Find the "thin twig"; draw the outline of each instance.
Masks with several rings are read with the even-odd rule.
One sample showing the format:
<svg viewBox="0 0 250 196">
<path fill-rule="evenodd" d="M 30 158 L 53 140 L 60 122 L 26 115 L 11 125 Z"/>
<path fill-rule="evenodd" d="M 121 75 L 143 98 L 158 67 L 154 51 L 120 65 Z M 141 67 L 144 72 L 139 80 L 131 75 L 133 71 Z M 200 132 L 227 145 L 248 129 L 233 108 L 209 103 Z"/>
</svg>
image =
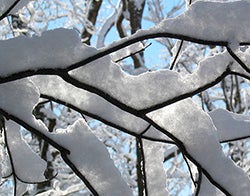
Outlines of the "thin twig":
<svg viewBox="0 0 250 196">
<path fill-rule="evenodd" d="M 122 58 L 115 61 L 114 62 L 116 63 L 121 61 L 131 56 L 139 53 L 143 51 L 145 51 L 145 49 L 146 49 L 151 45 L 153 44 L 151 43 L 149 43 L 149 44 L 145 46 L 141 49 L 135 52 L 131 53 L 128 55 L 124 57 L 122 57 Z"/>
<path fill-rule="evenodd" d="M 179 47 L 178 45 L 178 50 L 173 61 L 172 62 L 170 66 L 170 70 L 173 70 L 174 67 L 179 55 L 182 48 L 183 42 L 185 41 L 181 40 Z"/>
</svg>

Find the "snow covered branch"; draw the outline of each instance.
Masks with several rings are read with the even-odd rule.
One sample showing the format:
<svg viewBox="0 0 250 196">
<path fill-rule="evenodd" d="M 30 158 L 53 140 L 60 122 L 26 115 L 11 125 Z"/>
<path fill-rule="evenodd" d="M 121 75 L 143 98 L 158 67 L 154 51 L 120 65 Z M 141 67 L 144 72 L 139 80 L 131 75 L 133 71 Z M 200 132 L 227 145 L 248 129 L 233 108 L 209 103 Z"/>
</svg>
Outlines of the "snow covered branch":
<svg viewBox="0 0 250 196">
<path fill-rule="evenodd" d="M 0 125 L 4 134 L 0 136 L 0 154 L 6 149 L 10 166 L 9 174 L 13 174 L 14 195 L 19 195 L 27 190 L 25 183 L 37 183 L 46 181 L 44 174 L 48 167 L 53 167 L 52 177 L 57 164 L 60 169 L 62 162 L 68 166 L 73 172 L 86 186 L 92 195 L 132 195 L 136 190 L 139 195 L 166 195 L 171 194 L 166 188 L 166 176 L 164 167 L 175 165 L 170 162 L 163 164 L 173 158 L 173 150 L 164 157 L 168 145 L 175 145 L 176 157 L 183 155 L 182 159 L 194 187 L 194 195 L 216 194 L 217 189 L 227 195 L 248 195 L 250 191 L 249 174 L 235 164 L 244 156 L 249 158 L 249 140 L 230 154 L 230 160 L 224 152 L 222 146 L 233 149 L 234 141 L 241 141 L 250 137 L 249 126 L 250 120 L 249 115 L 250 61 L 250 13 L 250 1 L 215 2 L 205 1 L 186 1 L 186 10 L 174 18 L 156 17 L 157 24 L 146 30 L 141 30 L 146 1 L 118 1 L 116 7 L 110 0 L 107 7 L 106 1 L 62 2 L 56 1 L 49 8 L 57 5 L 55 9 L 59 18 L 68 16 L 59 12 L 59 8 L 73 10 L 71 17 L 82 22 L 85 28 L 78 32 L 79 24 L 74 25 L 75 29 L 60 28 L 43 32 L 39 35 L 24 35 L 13 38 L 7 37 L 0 41 L 0 113 L 4 120 Z M 167 51 L 173 51 L 172 62 L 168 59 L 166 68 L 158 70 L 147 69 L 144 60 L 148 48 L 141 41 L 160 38 L 176 39 L 174 48 L 168 43 Z M 0 20 L 4 23 L 3 19 L 29 2 L 25 0 L 0 2 Z M 105 39 L 115 25 L 121 39 L 105 46 Z M 34 4 L 26 6 L 31 16 L 28 21 L 24 19 L 29 14 L 17 15 L 22 23 L 35 20 Z M 150 70 L 138 75 L 125 68 L 128 61 L 123 60 L 131 55 L 132 68 Z M 35 152 L 37 147 L 33 135 L 46 142 L 47 147 L 42 149 L 40 141 L 41 159 Z M 148 2 L 149 13 L 160 16 L 160 1 L 156 1 L 154 7 Z M 114 9 L 111 16 L 100 22 L 103 6 Z M 93 37 L 97 39 L 97 48 L 90 45 Z M 29 131 L 30 140 L 23 137 L 25 130 Z M 195 44 L 206 45 L 197 47 L 199 51 L 193 51 Z M 129 30 L 124 27 L 125 19 L 129 24 Z M 0 172 L 2 173 L 2 159 L 0 155 Z M 105 31 L 96 34 L 97 28 Z M 120 172 L 120 167 L 129 170 Z M 21 27 L 29 29 L 28 24 Z M 60 151 L 61 159 L 56 156 Z M 53 184 L 55 191 L 59 188 Z M 57 107 L 52 106 L 57 103 Z"/>
</svg>

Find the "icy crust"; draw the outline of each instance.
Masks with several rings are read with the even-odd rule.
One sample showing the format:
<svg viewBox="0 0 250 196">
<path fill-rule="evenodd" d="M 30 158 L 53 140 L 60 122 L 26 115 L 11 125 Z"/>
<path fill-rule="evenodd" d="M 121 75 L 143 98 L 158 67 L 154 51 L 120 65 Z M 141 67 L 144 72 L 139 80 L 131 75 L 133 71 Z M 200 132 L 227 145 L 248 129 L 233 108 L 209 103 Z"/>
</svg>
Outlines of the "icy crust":
<svg viewBox="0 0 250 196">
<path fill-rule="evenodd" d="M 106 196 L 115 195 L 131 196 L 132 192 L 128 186 L 122 178 L 118 170 L 115 166 L 113 161 L 110 158 L 108 151 L 103 143 L 99 141 L 96 137 L 92 132 L 84 120 L 80 119 L 70 126 L 65 130 L 57 130 L 57 133 L 50 136 L 59 143 L 71 152 L 67 156 L 90 183 L 98 193 L 100 195 Z"/>
<path fill-rule="evenodd" d="M 129 131 L 139 134 L 147 128 L 149 124 L 145 121 L 137 117 L 122 110 L 108 102 L 102 98 L 94 94 L 84 90 L 77 88 L 71 84 L 67 83 L 58 76 L 35 76 L 31 79 L 36 85 L 39 89 L 40 93 L 49 96 L 53 97 L 56 99 L 63 101 L 91 114 L 99 117 L 107 121 L 124 128 Z"/>
<path fill-rule="evenodd" d="M 152 196 L 154 195 L 161 196 L 165 196 L 169 195 L 168 191 L 166 189 L 166 176 L 165 171 L 163 167 L 164 155 L 164 150 L 162 146 L 162 144 L 153 142 L 151 141 L 143 140 L 143 145 L 145 160 L 145 168 L 146 172 L 147 182 L 148 195 Z"/>
<path fill-rule="evenodd" d="M 245 42 L 250 42 L 250 29 L 249 31 L 250 22 L 249 17 L 250 19 L 250 2 L 248 1 L 219 2 L 205 1 L 198 1 L 191 4 L 185 12 L 177 17 L 172 19 L 165 19 L 150 31 L 153 33 L 166 33 L 164 32 L 175 34 L 182 35 L 186 37 L 191 37 L 197 39 L 203 40 L 214 41 L 226 42 L 230 44 Z"/>
<path fill-rule="evenodd" d="M 239 168 L 229 159 L 225 156 L 220 145 L 216 129 L 207 113 L 206 113 L 196 106 L 191 99 L 186 99 L 147 114 L 147 116 L 160 126 L 172 134 L 181 141 L 190 155 L 200 164 L 203 169 L 207 171 L 214 181 L 218 183 L 232 195 L 248 195 L 250 191 L 250 181 L 243 171 Z M 216 168 L 212 166 L 216 164 Z M 237 184 L 236 187 L 233 185 Z"/>
<path fill-rule="evenodd" d="M 107 56 L 88 64 L 83 67 L 70 71 L 69 74 L 76 79 L 83 83 L 88 84 L 102 90 L 123 103 L 133 108 L 140 110 L 172 99 L 183 94 L 188 93 L 215 81 L 217 79 L 227 70 L 229 64 L 233 62 L 233 60 L 231 56 L 225 52 L 223 55 L 217 55 L 213 57 L 210 57 L 200 62 L 198 68 L 191 74 L 184 76 L 176 72 L 168 70 L 162 70 L 144 73 L 138 76 L 127 75 L 120 67 L 119 65 L 112 62 L 109 56 Z"/>
<path fill-rule="evenodd" d="M 44 69 L 49 68 L 53 69 L 60 68 L 65 68 L 72 64 L 78 62 L 84 58 L 88 58 L 88 56 L 93 55 L 97 50 L 93 48 L 81 43 L 79 35 L 73 30 L 66 29 L 60 28 L 62 29 L 58 29 L 44 32 L 41 36 L 36 36 L 29 38 L 22 36 L 15 38 L 7 40 L 0 41 L 0 72 L 1 76 L 7 76 L 16 73 L 24 71 L 31 70 L 35 71 L 39 69 Z"/>
<path fill-rule="evenodd" d="M 250 116 L 242 115 L 233 113 L 223 109 L 217 109 L 209 113 L 210 117 L 212 118 L 213 122 L 216 127 L 217 128 L 220 141 L 226 141 L 235 140 L 239 138 L 241 138 L 250 137 L 250 129 L 249 131 L 250 123 Z"/>
<path fill-rule="evenodd" d="M 25 182 L 31 182 L 29 183 L 40 182 L 46 180 L 45 176 L 44 178 L 44 173 L 47 167 L 47 163 L 36 154 L 30 147 L 22 138 L 20 132 L 20 126 L 15 123 L 11 121 L 6 121 L 6 129 L 7 127 L 6 133 L 8 144 L 9 149 L 11 153 L 11 155 L 13 162 L 15 173 L 19 179 Z"/>
</svg>

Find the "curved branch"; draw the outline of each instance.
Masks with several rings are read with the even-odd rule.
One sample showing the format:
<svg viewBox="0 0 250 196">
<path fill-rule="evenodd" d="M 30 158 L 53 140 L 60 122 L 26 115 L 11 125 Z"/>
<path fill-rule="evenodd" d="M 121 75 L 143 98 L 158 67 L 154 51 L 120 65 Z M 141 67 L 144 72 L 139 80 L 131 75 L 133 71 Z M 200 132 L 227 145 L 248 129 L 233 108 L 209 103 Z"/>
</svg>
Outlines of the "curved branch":
<svg viewBox="0 0 250 196">
<path fill-rule="evenodd" d="M 58 173 L 55 174 L 55 175 L 48 179 L 40 182 L 41 181 L 37 182 L 33 181 L 34 182 L 29 182 L 22 180 L 19 176 L 15 175 L 18 180 L 23 183 L 28 184 L 36 184 L 45 183 L 50 181 L 58 175 Z"/>
<path fill-rule="evenodd" d="M 117 42 L 115 42 L 106 47 L 100 49 L 98 53 L 93 55 L 74 64 L 68 66 L 67 71 L 70 71 L 77 68 L 85 65 L 95 60 L 99 59 L 103 57 L 119 50 L 135 43 L 149 39 L 157 38 L 162 37 L 170 38 L 179 39 L 196 43 L 201 44 L 207 45 L 228 46 L 228 42 L 224 41 L 203 40 L 201 39 L 180 34 L 176 34 L 165 32 L 151 32 L 150 29 L 149 30 L 143 31 L 139 31 L 129 37 L 126 37 L 122 39 Z"/>
<path fill-rule="evenodd" d="M 161 103 L 158 103 L 147 108 L 139 110 L 133 108 L 125 104 L 113 97 L 109 95 L 105 92 L 98 88 L 84 83 L 77 80 L 70 76 L 68 73 L 58 74 L 62 79 L 71 84 L 77 87 L 88 91 L 98 95 L 100 96 L 109 102 L 123 110 L 135 115 L 139 117 L 148 113 L 179 101 L 192 96 L 205 90 L 215 85 L 220 82 L 223 78 L 230 74 L 231 72 L 229 68 L 227 68 L 221 75 L 212 82 L 200 87 L 200 88 L 193 90 L 194 91 L 184 93 L 171 99 L 165 101 Z"/>
<path fill-rule="evenodd" d="M 156 104 L 148 108 L 143 109 L 139 111 L 139 113 L 146 114 L 153 111 L 161 108 L 174 103 L 181 100 L 185 99 L 189 97 L 191 97 L 215 85 L 221 81 L 224 78 L 231 73 L 230 69 L 228 67 L 225 72 L 224 72 L 217 78 L 212 82 L 200 87 L 197 89 L 190 92 L 185 93 L 175 97 L 172 99 L 167 100 L 161 103 Z"/>
<path fill-rule="evenodd" d="M 131 113 L 132 114 L 145 120 L 146 121 L 161 132 L 163 133 L 173 140 L 185 156 L 194 163 L 197 167 L 201 169 L 204 174 L 205 174 L 212 184 L 213 184 L 223 192 L 228 195 L 229 195 L 228 191 L 212 178 L 210 174 L 188 153 L 183 143 L 177 138 L 166 130 L 161 127 L 153 121 L 153 120 L 146 116 L 146 113 L 142 113 L 130 107 L 111 97 L 101 90 L 85 84 L 81 83 L 78 81 L 72 78 L 67 74 L 64 74 L 60 76 L 66 81 L 72 84 L 77 87 L 82 88 L 89 91 L 99 95 L 108 101 L 115 105 L 121 109 Z M 212 84 L 208 84 L 209 86 L 206 85 L 207 88 L 217 83 L 224 77 L 230 73 L 230 69 L 227 69 L 225 73 L 214 82 Z M 173 103 L 180 100 L 188 97 L 192 95 L 187 96 L 186 94 L 187 97 L 179 96 L 178 99 L 172 100 L 172 102 L 166 102 L 169 104 Z M 202 91 L 204 87 L 199 89 L 198 90 Z"/>
<path fill-rule="evenodd" d="M 179 39 L 196 43 L 208 45 L 227 46 L 228 46 L 228 42 L 224 41 L 203 40 L 195 38 L 195 37 L 186 36 L 181 34 L 176 34 L 165 32 L 151 32 L 150 29 L 146 31 L 139 31 L 129 37 L 124 38 L 119 41 L 112 44 L 108 46 L 98 50 L 98 52 L 76 63 L 70 65 L 66 68 L 65 69 L 61 68 L 39 68 L 35 70 L 26 70 L 6 76 L 1 76 L 0 79 L 0 84 L 3 83 L 7 82 L 12 81 L 26 77 L 36 75 L 57 75 L 60 73 L 64 73 L 83 66 L 87 64 L 103 57 L 135 43 L 148 39 L 163 37 Z M 247 44 L 249 43 L 245 43 L 243 44 Z"/>
<path fill-rule="evenodd" d="M 102 117 L 89 112 L 81 109 L 71 104 L 54 97 L 43 94 L 40 94 L 41 98 L 45 98 L 63 105 L 72 109 L 80 113 L 81 114 L 83 114 L 100 121 L 107 125 L 124 132 L 132 136 L 138 137 L 142 137 L 144 139 L 148 139 L 146 140 L 160 142 L 170 144 L 175 144 L 173 141 L 161 139 L 152 138 L 148 136 L 142 135 L 146 133 L 151 126 L 152 125 L 148 125 L 148 126 L 142 133 L 138 134 L 127 129 L 123 127 L 102 118 Z"/>
<path fill-rule="evenodd" d="M 72 84 L 77 87 L 82 88 L 89 91 L 94 93 L 97 94 L 121 109 L 131 113 L 132 114 L 145 120 L 146 121 L 161 132 L 163 133 L 173 140 L 185 156 L 194 163 L 197 167 L 201 169 L 204 174 L 205 174 L 212 184 L 213 184 L 223 192 L 228 195 L 229 195 L 228 191 L 212 178 L 212 176 L 204 169 L 200 163 L 193 158 L 187 151 L 184 144 L 177 138 L 172 134 L 158 125 L 153 120 L 146 116 L 146 113 L 143 113 L 132 108 L 111 97 L 101 90 L 85 84 L 81 83 L 73 78 L 72 78 L 67 74 L 62 74 L 61 77 L 66 81 Z M 211 84 L 205 85 L 205 87 L 202 87 L 194 92 L 206 90 L 205 89 L 216 84 L 223 78 L 230 73 L 229 67 L 220 77 Z M 175 102 L 191 96 L 193 94 L 185 94 L 185 96 L 180 96 L 176 98 L 170 102 L 165 103 L 166 105 L 161 105 L 159 108 Z"/>
<path fill-rule="evenodd" d="M 186 148 L 182 142 L 177 138 L 166 130 L 161 127 L 153 121 L 153 120 L 146 116 L 144 116 L 144 119 L 151 123 L 154 127 L 163 133 L 167 135 L 176 142 L 176 144 L 180 150 L 183 154 L 184 155 L 200 169 L 209 180 L 212 184 L 222 191 L 223 193 L 227 195 L 231 195 L 226 189 L 213 179 L 211 175 L 202 167 L 202 165 L 191 156 L 186 149 Z"/>
</svg>

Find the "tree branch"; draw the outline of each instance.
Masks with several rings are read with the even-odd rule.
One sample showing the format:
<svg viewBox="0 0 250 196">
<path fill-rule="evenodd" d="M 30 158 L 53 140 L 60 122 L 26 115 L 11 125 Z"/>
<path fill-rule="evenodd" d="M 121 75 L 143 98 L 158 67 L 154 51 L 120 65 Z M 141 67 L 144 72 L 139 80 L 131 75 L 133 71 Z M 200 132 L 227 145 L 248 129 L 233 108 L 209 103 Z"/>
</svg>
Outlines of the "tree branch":
<svg viewBox="0 0 250 196">
<path fill-rule="evenodd" d="M 206 40 L 198 39 L 194 37 L 187 36 L 179 34 L 175 34 L 166 32 L 162 33 L 158 33 L 150 32 L 150 29 L 144 33 L 140 33 L 141 31 L 128 37 L 126 37 L 117 42 L 115 42 L 112 44 L 108 46 L 98 50 L 98 52 L 76 63 L 70 65 L 69 64 L 67 68 L 39 68 L 35 70 L 25 70 L 6 76 L 1 76 L 0 79 L 0 84 L 3 83 L 11 81 L 34 75 L 58 75 L 59 73 L 68 72 L 72 70 L 83 66 L 87 64 L 103 57 L 119 50 L 125 47 L 135 43 L 138 42 L 148 39 L 163 37 L 179 39 L 182 39 L 186 41 L 190 41 L 196 43 L 208 45 L 227 46 L 228 46 L 228 42 L 224 41 L 220 41 Z M 245 44 L 250 44 L 250 43 L 244 43 L 246 42 L 239 44 L 241 45 Z"/>
</svg>

